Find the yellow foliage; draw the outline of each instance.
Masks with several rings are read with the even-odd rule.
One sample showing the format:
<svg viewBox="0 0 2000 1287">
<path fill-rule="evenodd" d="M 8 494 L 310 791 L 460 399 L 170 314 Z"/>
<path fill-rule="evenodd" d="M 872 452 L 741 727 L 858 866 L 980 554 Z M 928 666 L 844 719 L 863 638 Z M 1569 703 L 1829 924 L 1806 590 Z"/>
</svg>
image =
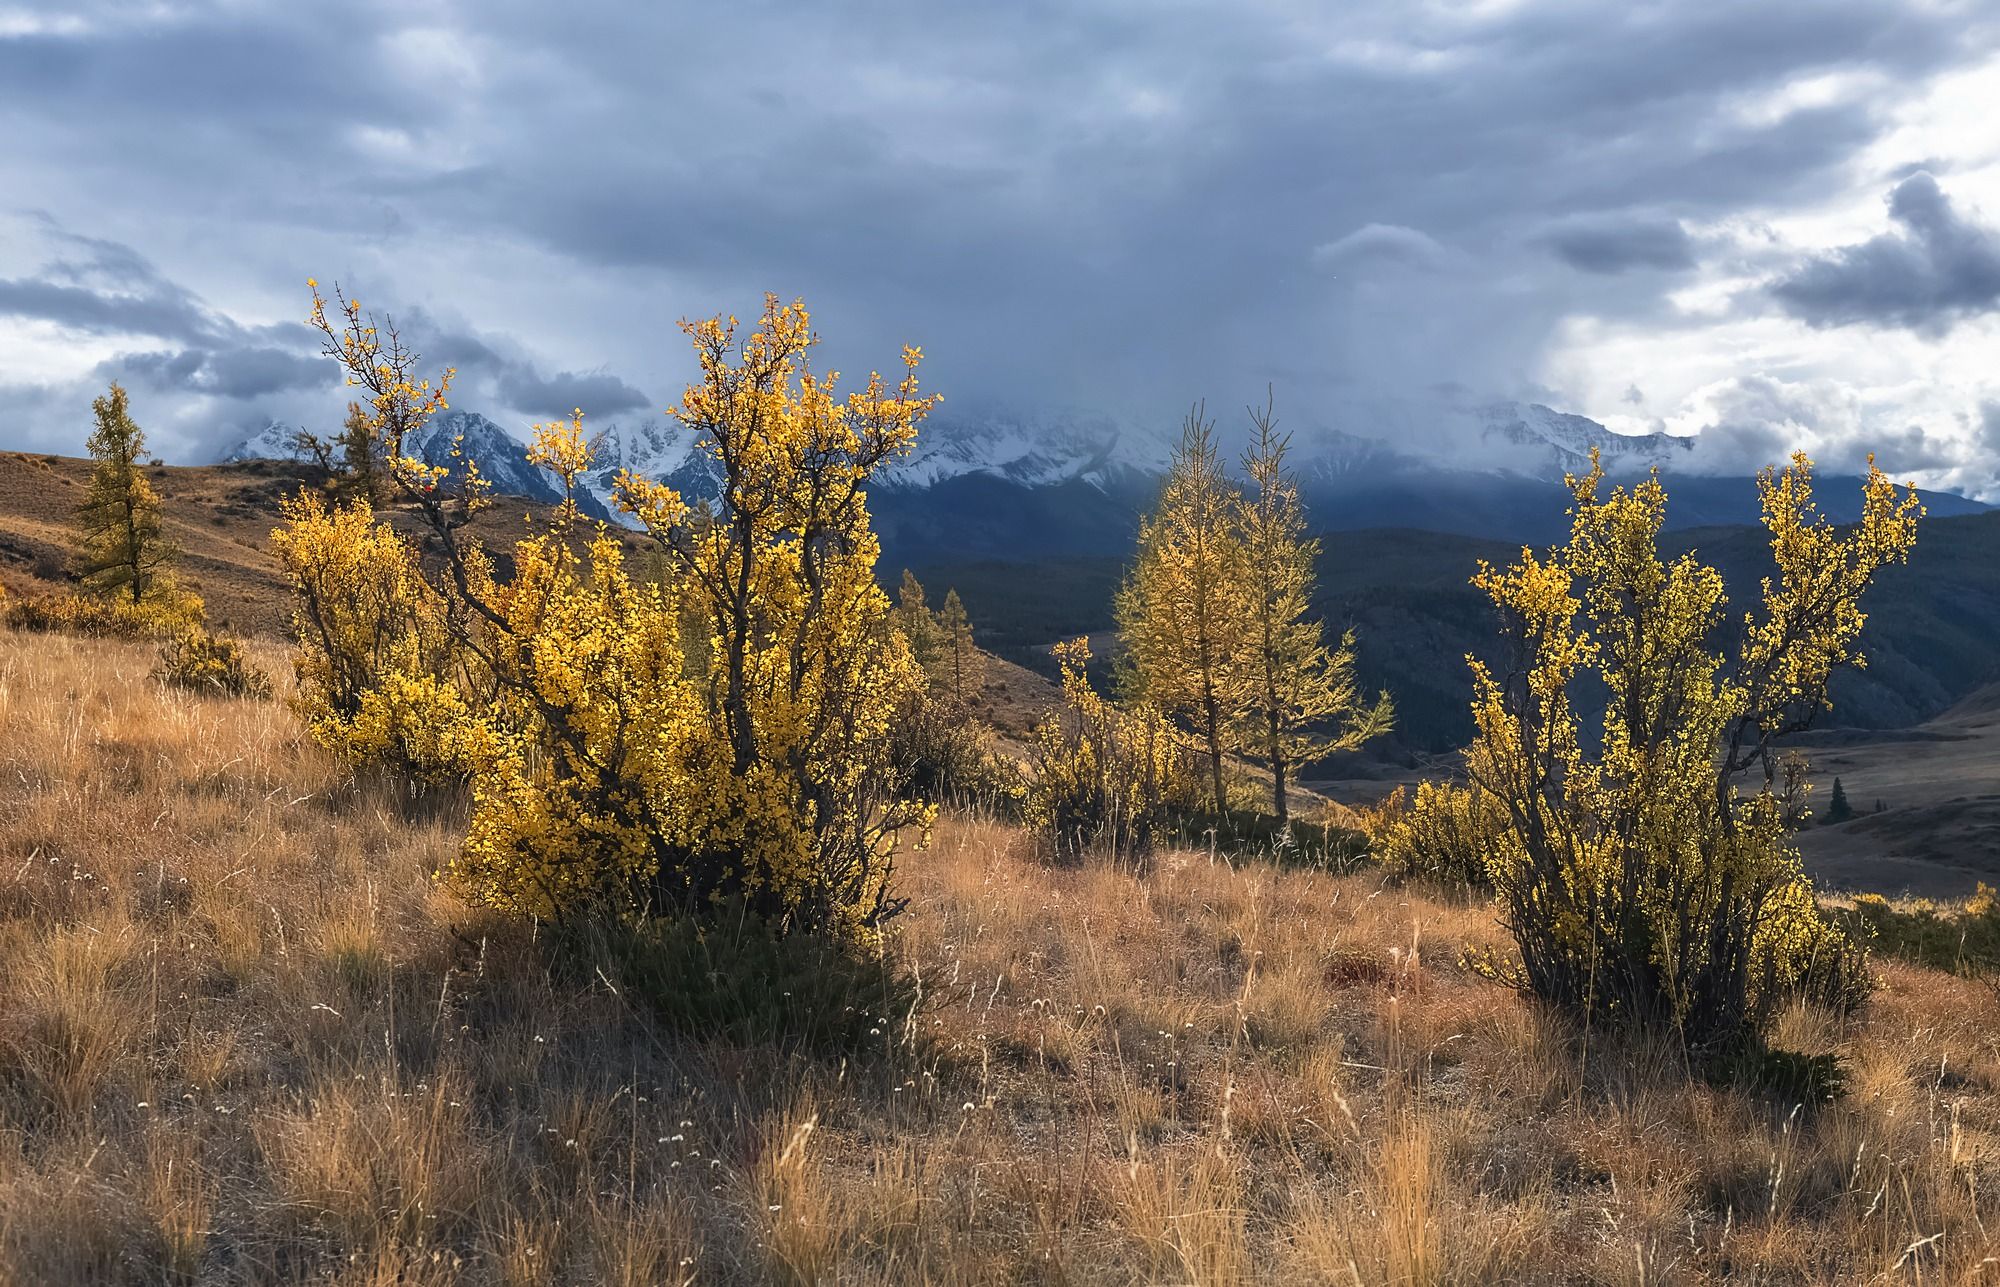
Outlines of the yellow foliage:
<svg viewBox="0 0 2000 1287">
<path fill-rule="evenodd" d="M 1368 817 L 1375 858 L 1399 876 L 1424 876 L 1457 884 L 1486 885 L 1488 878 L 1486 864 L 1502 822 L 1491 800 L 1476 788 L 1423 781 L 1404 805 L 1400 794 Z"/>
<path fill-rule="evenodd" d="M 1210 421 L 1197 409 L 1187 416 L 1157 510 L 1141 523 L 1136 561 L 1116 599 L 1117 618 L 1142 700 L 1177 721 L 1198 739 L 1207 757 L 1212 808 L 1219 818 L 1228 812 L 1222 761 L 1230 749 L 1232 668 L 1246 637 L 1246 553 L 1240 529 L 1241 497 L 1224 476 Z"/>
<path fill-rule="evenodd" d="M 298 714 L 315 739 L 351 765 L 375 764 L 429 781 L 464 773 L 453 733 L 473 710 L 471 697 L 484 691 L 472 654 L 453 640 L 445 598 L 424 580 L 415 552 L 360 499 L 330 508 L 317 496 L 305 492 L 284 504 L 285 525 L 272 534 L 274 550 L 292 588 Z"/>
<path fill-rule="evenodd" d="M 529 458 L 561 479 L 567 493 L 546 528 L 514 546 L 511 576 L 501 581 L 461 527 L 485 490 L 472 470 L 437 470 L 400 457 L 401 439 L 442 402 L 391 331 L 385 344 L 350 301 L 336 329 L 316 291 L 314 321 L 372 404 L 363 414 L 381 430 L 391 480 L 437 536 L 444 566 L 428 580 L 407 548 L 358 505 L 330 512 L 302 498 L 280 542 L 301 597 L 301 690 L 316 693 L 314 731 L 356 759 L 391 751 L 416 768 L 446 767 L 469 776 L 474 806 L 455 875 L 474 897 L 503 908 L 554 917 L 593 907 L 633 918 L 740 903 L 774 919 L 850 937 L 872 931 L 903 905 L 888 888 L 897 833 L 929 823 L 929 809 L 897 799 L 889 723 L 922 676 L 889 619 L 862 487 L 883 464 L 906 451 L 935 399 L 917 394 L 915 349 L 893 387 L 877 376 L 844 398 L 808 364 L 814 338 L 805 307 L 769 300 L 758 328 L 740 340 L 734 319 L 687 323 L 703 372 L 674 411 L 723 478 L 716 503 L 690 503 L 669 486 L 627 474 L 618 479 L 618 501 L 652 536 L 665 575 L 634 578 L 617 539 L 582 522 L 573 495 L 592 458 L 578 417 L 539 429 Z"/>
<path fill-rule="evenodd" d="M 1778 575 L 1764 583 L 1762 611 L 1744 618 L 1744 643 L 1732 659 L 1711 645 L 1726 617 L 1721 576 L 1690 554 L 1665 562 L 1657 550 L 1667 497 L 1656 477 L 1600 498 L 1601 469 L 1570 481 L 1575 499 L 1571 540 L 1542 559 L 1528 551 L 1508 570 L 1483 567 L 1476 581 L 1500 610 L 1509 655 L 1500 674 L 1474 660 L 1476 740 L 1467 757 L 1473 783 L 1496 802 L 1504 819 L 1486 863 L 1521 955 L 1516 981 L 1582 1019 L 1654 1026 L 1679 1033 L 1691 1050 L 1713 1053 L 1741 1046 L 1787 989 L 1816 981 L 1846 992 L 1858 972 L 1851 952 L 1818 913 L 1791 837 L 1802 814 L 1803 766 L 1778 754 L 1777 739 L 1805 727 L 1826 703 L 1826 679 L 1851 653 L 1863 620 L 1858 599 L 1879 566 L 1907 558 L 1921 511 L 1913 492 L 1901 497 L 1871 461 L 1860 524 L 1839 530 L 1818 515 L 1811 501 L 1811 463 L 1800 454 L 1782 474 L 1768 469 L 1758 479 Z M 1609 695 L 1597 748 L 1586 751 L 1572 689 L 1586 674 L 1600 679 Z"/>
<path fill-rule="evenodd" d="M 162 645 L 159 664 L 154 673 L 161 682 L 210 694 L 267 698 L 272 694 L 268 676 L 247 659 L 237 639 L 195 627 Z"/>
<path fill-rule="evenodd" d="M 8 605 L 5 619 L 16 628 L 31 631 L 131 639 L 173 637 L 200 625 L 206 613 L 200 597 L 157 585 L 151 596 L 135 604 L 127 595 L 113 598 L 67 593 L 22 598 Z"/>
<path fill-rule="evenodd" d="M 1185 742 L 1153 707 L 1142 704 L 1132 710 L 1121 710 L 1095 692 L 1085 673 L 1091 655 L 1087 639 L 1078 637 L 1055 648 L 1062 675 L 1063 704 L 1036 725 L 1033 742 L 1033 777 L 1027 791 L 1027 821 L 1051 840 L 1059 854 L 1074 856 L 1099 845 L 1117 853 L 1145 855 L 1171 807 L 1190 808 L 1199 794 L 1193 758 Z"/>
</svg>

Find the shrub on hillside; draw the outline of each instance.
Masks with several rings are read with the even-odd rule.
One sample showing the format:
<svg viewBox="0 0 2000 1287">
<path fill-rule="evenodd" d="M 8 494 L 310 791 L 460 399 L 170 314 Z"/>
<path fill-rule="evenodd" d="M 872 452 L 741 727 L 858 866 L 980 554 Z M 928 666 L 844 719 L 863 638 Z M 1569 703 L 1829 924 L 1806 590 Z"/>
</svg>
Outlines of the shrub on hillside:
<svg viewBox="0 0 2000 1287">
<path fill-rule="evenodd" d="M 1868 940 L 1876 950 L 1901 959 L 1963 975 L 2000 976 L 2000 894 L 1981 881 L 1971 897 L 1959 903 L 1920 899 L 1893 902 L 1873 893 L 1857 895 L 1850 906 L 1836 910 L 1834 917 L 1856 937 Z"/>
<path fill-rule="evenodd" d="M 424 563 L 358 504 L 328 510 L 301 499 L 280 544 L 300 599 L 301 687 L 316 705 L 315 733 L 348 755 L 388 754 L 465 773 L 472 789 L 468 834 L 451 873 L 474 899 L 505 909 L 568 921 L 607 915 L 633 925 L 681 914 L 712 921 L 723 906 L 744 908 L 780 931 L 800 928 L 850 940 L 874 933 L 905 904 L 889 886 L 898 834 L 928 824 L 930 809 L 901 797 L 889 728 L 920 677 L 906 642 L 889 627 L 863 489 L 873 474 L 909 448 L 934 399 L 917 395 L 914 348 L 897 383 L 877 377 L 843 399 L 807 363 L 815 338 L 804 306 L 770 299 L 756 331 L 740 339 L 733 319 L 686 323 L 703 373 L 675 411 L 720 479 L 715 503 L 690 502 L 668 486 L 624 473 L 615 499 L 652 537 L 655 575 L 633 576 L 618 538 L 586 523 L 573 499 L 593 456 L 578 418 L 539 429 L 528 457 L 566 489 L 546 527 L 513 545 L 511 576 L 501 579 L 465 525 L 487 502 L 472 462 L 434 467 L 402 455 L 402 444 L 442 402 L 443 391 L 415 378 L 415 355 L 346 300 L 335 322 L 315 291 L 313 321 L 355 385 L 367 393 L 360 426 L 383 450 L 389 483 L 428 531 Z M 395 622 L 416 623 L 414 644 L 384 637 Z M 418 658 L 444 647 L 450 664 L 426 673 Z M 373 587 L 357 612 L 346 586 Z"/>
<path fill-rule="evenodd" d="M 108 598 L 72 593 L 59 593 L 20 598 L 7 604 L 5 620 L 15 628 L 33 632 L 70 634 L 103 638 L 136 639 L 172 637 L 199 626 L 206 615 L 199 597 L 183 593 L 163 594 L 135 604 L 128 597 Z"/>
<path fill-rule="evenodd" d="M 981 807 L 1009 814 L 1018 809 L 1024 788 L 1018 763 L 992 750 L 990 730 L 959 703 L 937 693 L 934 683 L 912 694 L 890 728 L 891 752 L 907 797 L 932 803 Z"/>
<path fill-rule="evenodd" d="M 330 507 L 317 496 L 303 492 L 281 506 L 287 523 L 272 534 L 275 553 L 292 589 L 297 712 L 313 737 L 350 767 L 373 767 L 426 783 L 463 777 L 467 770 L 452 734 L 491 691 L 475 653 L 453 636 L 446 597 L 425 581 L 414 549 L 376 516 L 365 497 Z M 483 561 L 472 572 L 483 580 Z"/>
<path fill-rule="evenodd" d="M 1387 870 L 1400 878 L 1423 877 L 1454 885 L 1480 887 L 1488 886 L 1487 858 L 1496 850 L 1501 821 L 1490 798 L 1476 788 L 1424 781 L 1405 802 L 1401 790 L 1368 818 L 1374 856 Z"/>
<path fill-rule="evenodd" d="M 1819 912 L 1792 837 L 1805 816 L 1803 766 L 1778 752 L 1778 739 L 1807 727 L 1824 704 L 1829 674 L 1855 658 L 1860 596 L 1878 567 L 1907 557 L 1920 509 L 1914 493 L 1901 497 L 1872 463 L 1858 525 L 1837 529 L 1814 510 L 1809 460 L 1799 455 L 1783 473 L 1767 470 L 1758 478 L 1777 574 L 1765 582 L 1762 609 L 1744 620 L 1733 657 L 1714 650 L 1727 620 L 1721 576 L 1688 554 L 1668 563 L 1658 552 L 1667 496 L 1656 477 L 1600 497 L 1601 468 L 1573 479 L 1572 535 L 1566 545 L 1475 578 L 1501 612 L 1506 653 L 1498 671 L 1474 662 L 1476 739 L 1467 756 L 1471 783 L 1497 803 L 1500 822 L 1487 864 L 1519 961 L 1482 965 L 1570 1015 L 1582 1027 L 1640 1027 L 1674 1035 L 1696 1061 L 1715 1066 L 1758 1046 L 1764 1023 L 1782 999 L 1802 992 L 1844 1006 L 1867 984 L 1858 949 Z M 1573 694 L 1588 679 L 1609 693 L 1601 732 L 1584 733 Z"/>
<path fill-rule="evenodd" d="M 235 638 L 195 628 L 168 640 L 162 647 L 154 677 L 162 683 L 214 695 L 268 699 L 272 691 L 269 677 L 246 658 L 240 643 Z"/>
<path fill-rule="evenodd" d="M 1173 809 L 1191 810 L 1200 802 L 1200 779 L 1194 754 L 1150 705 L 1123 711 L 1093 691 L 1085 672 L 1091 653 L 1086 639 L 1079 638 L 1057 646 L 1056 656 L 1061 668 L 1063 703 L 1036 726 L 1026 808 L 1029 822 L 1063 858 L 1074 858 L 1094 848 L 1136 857 L 1148 855 Z"/>
</svg>

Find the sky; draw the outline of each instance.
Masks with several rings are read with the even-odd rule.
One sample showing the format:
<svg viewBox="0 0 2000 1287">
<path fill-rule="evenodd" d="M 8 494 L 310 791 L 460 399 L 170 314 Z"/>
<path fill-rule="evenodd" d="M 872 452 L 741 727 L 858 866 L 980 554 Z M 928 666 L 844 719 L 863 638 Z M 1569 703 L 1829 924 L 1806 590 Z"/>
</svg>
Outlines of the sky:
<svg viewBox="0 0 2000 1287">
<path fill-rule="evenodd" d="M 1003 4 L 742 0 L 727 4 L 461 3 L 0 3 L 0 448 L 79 453 L 94 392 L 119 379 L 158 454 L 203 462 L 272 421 L 335 428 L 346 393 L 304 326 L 309 275 L 393 316 L 432 362 L 461 370 L 455 401 L 517 430 L 581 406 L 597 424 L 659 415 L 692 370 L 678 318 L 758 311 L 766 291 L 805 298 L 825 339 L 821 363 L 860 375 L 920 343 L 927 382 L 953 406 L 1076 410 L 1169 427 L 1193 399 L 1238 406 L 1272 389 L 1292 423 L 1383 433 L 1382 406 L 1516 397 L 1591 416 L 1620 431 L 1696 434 L 1703 468 L 1746 471 L 1796 446 L 1846 468 L 1872 449 L 1899 476 L 2000 502 L 2000 0 L 1781 0 L 1605 4 L 1597 0 L 1012 0 Z"/>
</svg>

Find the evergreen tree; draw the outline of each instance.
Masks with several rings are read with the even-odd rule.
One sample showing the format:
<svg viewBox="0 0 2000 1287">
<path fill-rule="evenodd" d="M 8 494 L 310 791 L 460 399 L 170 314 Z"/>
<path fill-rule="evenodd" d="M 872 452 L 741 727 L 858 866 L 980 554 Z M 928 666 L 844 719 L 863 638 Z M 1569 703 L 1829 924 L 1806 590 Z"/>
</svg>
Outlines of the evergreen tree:
<svg viewBox="0 0 2000 1287">
<path fill-rule="evenodd" d="M 1280 824 L 1288 821 L 1288 783 L 1297 766 L 1338 750 L 1351 749 L 1390 728 L 1394 714 L 1386 693 L 1365 704 L 1354 678 L 1353 633 L 1346 634 L 1336 650 L 1325 646 L 1322 623 L 1309 615 L 1320 543 L 1307 537 L 1296 481 L 1284 469 L 1289 436 L 1279 436 L 1269 401 L 1263 410 L 1250 410 L 1255 437 L 1242 462 L 1251 487 L 1242 510 L 1246 622 L 1242 651 L 1232 671 L 1231 706 L 1234 722 L 1245 749 L 1264 760 L 1273 774 L 1273 807 Z"/>
<path fill-rule="evenodd" d="M 1854 817 L 1854 811 L 1846 795 L 1841 779 L 1837 775 L 1833 784 L 1830 801 L 1822 821 L 1828 824 L 1839 824 Z"/>
<path fill-rule="evenodd" d="M 928 676 L 935 673 L 942 651 L 942 642 L 938 620 L 933 612 L 928 608 L 924 589 L 911 572 L 905 568 L 898 591 L 896 603 L 892 611 L 892 620 L 908 641 L 913 658 Z"/>
<path fill-rule="evenodd" d="M 135 607 L 167 588 L 166 573 L 179 553 L 162 532 L 160 499 L 139 467 L 146 447 L 142 431 L 130 417 L 127 391 L 114 381 L 107 394 L 92 401 L 97 425 L 87 444 L 95 465 L 85 494 L 75 513 L 79 532 L 75 571 L 87 589 L 107 598 L 126 597 Z"/>
<path fill-rule="evenodd" d="M 341 433 L 328 440 L 301 428 L 293 437 L 292 444 L 296 451 L 308 456 L 327 472 L 334 486 L 376 507 L 383 502 L 383 453 L 380 432 L 360 403 L 350 401 Z"/>
<path fill-rule="evenodd" d="M 948 591 L 946 600 L 936 615 L 936 625 L 941 647 L 939 671 L 954 703 L 963 707 L 970 695 L 980 691 L 984 681 L 984 655 L 977 649 L 968 616 L 955 588 Z"/>
<path fill-rule="evenodd" d="M 1245 558 L 1239 532 L 1240 496 L 1223 476 L 1211 422 L 1198 406 L 1187 415 L 1157 511 L 1141 523 L 1136 561 L 1116 600 L 1116 617 L 1131 659 L 1135 695 L 1175 719 L 1198 738 L 1209 759 L 1211 798 L 1218 817 L 1228 808 L 1222 762 L 1229 748 L 1228 700 L 1234 682 L 1230 669 L 1242 641 Z"/>
</svg>

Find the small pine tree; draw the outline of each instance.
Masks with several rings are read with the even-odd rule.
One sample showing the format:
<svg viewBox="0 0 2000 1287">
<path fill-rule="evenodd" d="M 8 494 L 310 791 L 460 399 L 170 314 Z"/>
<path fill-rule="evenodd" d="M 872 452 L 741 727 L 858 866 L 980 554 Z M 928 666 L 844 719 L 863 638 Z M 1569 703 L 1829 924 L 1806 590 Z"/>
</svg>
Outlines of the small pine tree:
<svg viewBox="0 0 2000 1287">
<path fill-rule="evenodd" d="M 948 591 L 946 600 L 935 617 L 941 648 L 938 672 L 954 704 L 961 707 L 984 686 L 985 658 L 976 646 L 969 618 L 955 588 Z"/>
<path fill-rule="evenodd" d="M 382 442 L 380 432 L 363 405 L 350 401 L 341 432 L 329 440 L 301 428 L 291 439 L 295 450 L 309 457 L 330 476 L 329 486 L 377 507 L 383 502 Z"/>
<path fill-rule="evenodd" d="M 934 672 L 942 651 L 942 640 L 937 618 L 927 605 L 925 591 L 911 571 L 904 569 L 898 590 L 896 604 L 892 611 L 892 620 L 908 641 L 913 658 L 928 676 Z"/>
<path fill-rule="evenodd" d="M 168 589 L 167 574 L 179 553 L 161 530 L 161 501 L 140 467 L 146 449 L 143 433 L 130 416 L 127 391 L 114 381 L 107 394 L 92 401 L 97 425 L 87 444 L 95 465 L 84 497 L 75 512 L 79 533 L 76 562 L 77 576 L 89 590 L 105 598 L 127 598 L 135 608 Z"/>
<path fill-rule="evenodd" d="M 1854 817 L 1854 811 L 1846 795 L 1841 779 L 1837 776 L 1834 780 L 1828 807 L 1822 820 L 1829 825 L 1839 824 Z"/>
<path fill-rule="evenodd" d="M 1281 826 L 1289 820 L 1288 784 L 1298 765 L 1337 751 L 1352 749 L 1389 729 L 1394 712 L 1386 692 L 1370 704 L 1361 696 L 1354 674 L 1353 633 L 1345 634 L 1337 650 L 1326 647 L 1321 622 L 1309 616 L 1320 542 L 1308 538 L 1296 483 L 1284 467 L 1289 437 L 1279 435 L 1269 401 L 1264 409 L 1250 412 L 1255 437 L 1242 462 L 1251 487 L 1241 511 L 1246 619 L 1241 653 L 1231 670 L 1233 719 L 1247 753 L 1262 758 L 1273 774 L 1273 809 Z"/>
<path fill-rule="evenodd" d="M 1219 817 L 1228 810 L 1222 763 L 1229 749 L 1230 669 L 1242 640 L 1245 557 L 1239 534 L 1240 497 L 1224 476 L 1210 421 L 1199 406 L 1187 415 L 1157 510 L 1140 525 L 1138 558 L 1116 600 L 1116 617 L 1130 657 L 1133 696 L 1162 711 L 1194 733 L 1207 756 L 1213 807 Z"/>
</svg>

